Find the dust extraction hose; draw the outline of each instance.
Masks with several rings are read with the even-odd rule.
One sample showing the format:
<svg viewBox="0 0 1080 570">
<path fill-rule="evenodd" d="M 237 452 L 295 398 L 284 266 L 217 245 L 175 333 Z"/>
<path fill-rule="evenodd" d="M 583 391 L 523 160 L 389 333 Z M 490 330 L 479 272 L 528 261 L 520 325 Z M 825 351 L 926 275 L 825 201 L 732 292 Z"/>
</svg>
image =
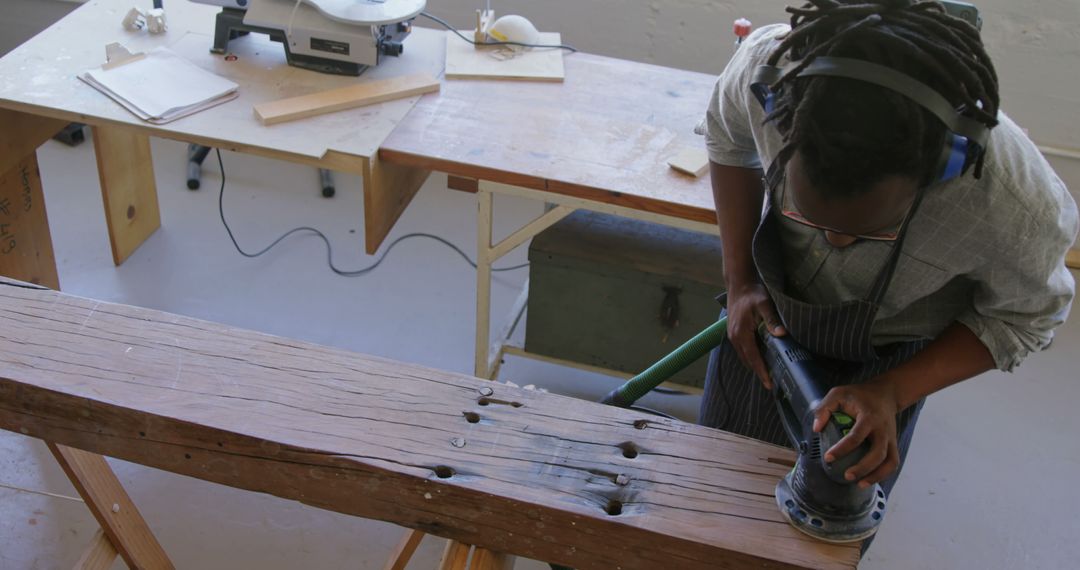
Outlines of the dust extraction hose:
<svg viewBox="0 0 1080 570">
<path fill-rule="evenodd" d="M 722 342 L 727 333 L 727 317 L 725 316 L 689 340 L 677 349 L 641 373 L 632 378 L 606 396 L 600 403 L 626 408 L 630 407 L 639 399 L 668 379 L 706 354 Z"/>
</svg>

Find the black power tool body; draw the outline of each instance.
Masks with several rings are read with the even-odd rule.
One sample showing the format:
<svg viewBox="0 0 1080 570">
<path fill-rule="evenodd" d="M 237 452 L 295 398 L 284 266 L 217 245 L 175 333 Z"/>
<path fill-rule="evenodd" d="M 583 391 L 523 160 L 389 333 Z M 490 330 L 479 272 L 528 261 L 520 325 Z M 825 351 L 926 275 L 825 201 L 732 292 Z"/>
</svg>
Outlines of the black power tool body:
<svg viewBox="0 0 1080 570">
<path fill-rule="evenodd" d="M 798 453 L 796 465 L 777 485 L 775 495 L 780 511 L 795 528 L 820 540 L 841 543 L 860 541 L 874 534 L 885 514 L 886 496 L 878 484 L 863 489 L 844 478 L 845 471 L 858 463 L 870 451 L 870 443 L 866 440 L 855 450 L 831 463 L 825 461 L 825 452 L 846 435 L 854 424 L 852 417 L 842 413 L 833 413 L 821 433 L 813 432 L 814 410 L 827 393 L 826 372 L 809 352 L 788 336 L 774 337 L 762 328 L 758 336 L 773 385 L 773 393 L 782 423 L 789 440 Z"/>
</svg>

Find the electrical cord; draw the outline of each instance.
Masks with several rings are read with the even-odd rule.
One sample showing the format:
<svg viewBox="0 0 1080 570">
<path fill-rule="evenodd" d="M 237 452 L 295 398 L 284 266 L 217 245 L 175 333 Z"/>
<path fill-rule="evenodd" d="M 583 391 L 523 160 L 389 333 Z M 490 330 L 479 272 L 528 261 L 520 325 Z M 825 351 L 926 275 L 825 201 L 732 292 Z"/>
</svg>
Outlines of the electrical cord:
<svg viewBox="0 0 1080 570">
<path fill-rule="evenodd" d="M 427 12 L 422 12 L 419 14 L 440 24 L 468 43 L 475 45 L 484 45 L 495 46 L 502 45 L 537 48 L 551 48 L 568 50 L 577 53 L 577 49 L 567 44 L 551 45 L 529 44 L 514 42 L 484 42 L 480 44 L 464 35 L 449 23 L 442 19 Z"/>
<path fill-rule="evenodd" d="M 423 237 L 440 242 L 456 252 L 472 267 L 476 268 L 477 264 L 469 258 L 467 254 L 457 246 L 444 238 L 432 234 L 422 233 L 412 233 L 401 236 L 394 240 L 377 260 L 369 266 L 356 270 L 342 270 L 333 264 L 332 246 L 328 238 L 320 230 L 306 226 L 294 228 L 279 237 L 267 246 L 255 253 L 249 253 L 241 248 L 225 218 L 223 200 L 226 181 L 226 175 L 220 150 L 215 148 L 217 159 L 221 173 L 221 184 L 219 192 L 219 215 L 229 237 L 237 251 L 242 255 L 249 258 L 259 257 L 293 234 L 301 232 L 313 233 L 323 241 L 327 249 L 327 260 L 329 268 L 335 273 L 341 276 L 350 277 L 360 276 L 372 271 L 380 265 L 395 246 L 401 242 L 410 239 Z M 502 268 L 493 268 L 492 272 L 501 272 L 517 270 L 528 267 L 528 263 Z"/>
</svg>

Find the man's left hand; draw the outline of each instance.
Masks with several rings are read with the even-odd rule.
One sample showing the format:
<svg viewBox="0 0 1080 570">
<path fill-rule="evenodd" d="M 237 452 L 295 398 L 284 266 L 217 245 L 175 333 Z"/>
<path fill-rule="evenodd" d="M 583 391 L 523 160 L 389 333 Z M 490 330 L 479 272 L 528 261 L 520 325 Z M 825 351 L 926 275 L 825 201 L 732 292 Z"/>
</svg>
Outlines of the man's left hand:
<svg viewBox="0 0 1080 570">
<path fill-rule="evenodd" d="M 845 472 L 845 478 L 850 481 L 859 481 L 860 488 L 866 488 L 885 479 L 896 470 L 899 464 L 896 419 L 899 409 L 892 383 L 885 378 L 880 377 L 866 383 L 836 387 L 830 390 L 815 412 L 814 432 L 819 432 L 824 428 L 831 414 L 838 411 L 845 413 L 856 421 L 848 434 L 826 451 L 825 460 L 830 463 L 852 452 L 865 440 L 869 440 L 871 448 L 863 459 Z"/>
</svg>

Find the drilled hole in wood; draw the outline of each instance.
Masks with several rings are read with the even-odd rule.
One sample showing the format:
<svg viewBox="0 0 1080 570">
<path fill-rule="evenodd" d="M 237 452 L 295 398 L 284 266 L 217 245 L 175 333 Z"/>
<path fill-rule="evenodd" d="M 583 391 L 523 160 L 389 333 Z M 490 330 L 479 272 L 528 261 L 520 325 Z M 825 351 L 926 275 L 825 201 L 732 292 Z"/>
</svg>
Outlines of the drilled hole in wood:
<svg viewBox="0 0 1080 570">
<path fill-rule="evenodd" d="M 638 450 L 634 444 L 629 442 L 626 442 L 618 446 L 622 451 L 625 458 L 633 459 L 637 457 L 639 453 Z"/>
<path fill-rule="evenodd" d="M 474 412 L 463 412 L 465 419 L 470 423 L 478 423 L 480 420 L 480 415 Z"/>
<path fill-rule="evenodd" d="M 437 477 L 443 479 L 447 479 L 453 476 L 455 472 L 453 469 L 447 466 L 436 466 L 433 470 Z"/>
<path fill-rule="evenodd" d="M 146 433 L 144 431 L 140 431 L 139 433 L 140 437 L 146 437 Z"/>
<path fill-rule="evenodd" d="M 478 400 L 478 404 L 482 406 L 487 406 L 491 404 L 507 405 L 511 406 L 515 408 L 519 408 L 523 406 L 523 404 L 519 402 L 513 401 L 507 401 L 494 399 L 492 398 L 483 397 Z"/>
<path fill-rule="evenodd" d="M 185 454 L 185 459 L 191 459 L 191 455 L 186 453 Z"/>
<path fill-rule="evenodd" d="M 646 420 L 636 420 L 632 425 L 636 428 L 634 429 L 642 430 L 647 428 L 649 422 Z"/>
<path fill-rule="evenodd" d="M 617 516 L 622 514 L 622 510 L 623 506 L 621 502 L 617 500 L 610 500 L 605 510 L 609 516 Z"/>
</svg>

